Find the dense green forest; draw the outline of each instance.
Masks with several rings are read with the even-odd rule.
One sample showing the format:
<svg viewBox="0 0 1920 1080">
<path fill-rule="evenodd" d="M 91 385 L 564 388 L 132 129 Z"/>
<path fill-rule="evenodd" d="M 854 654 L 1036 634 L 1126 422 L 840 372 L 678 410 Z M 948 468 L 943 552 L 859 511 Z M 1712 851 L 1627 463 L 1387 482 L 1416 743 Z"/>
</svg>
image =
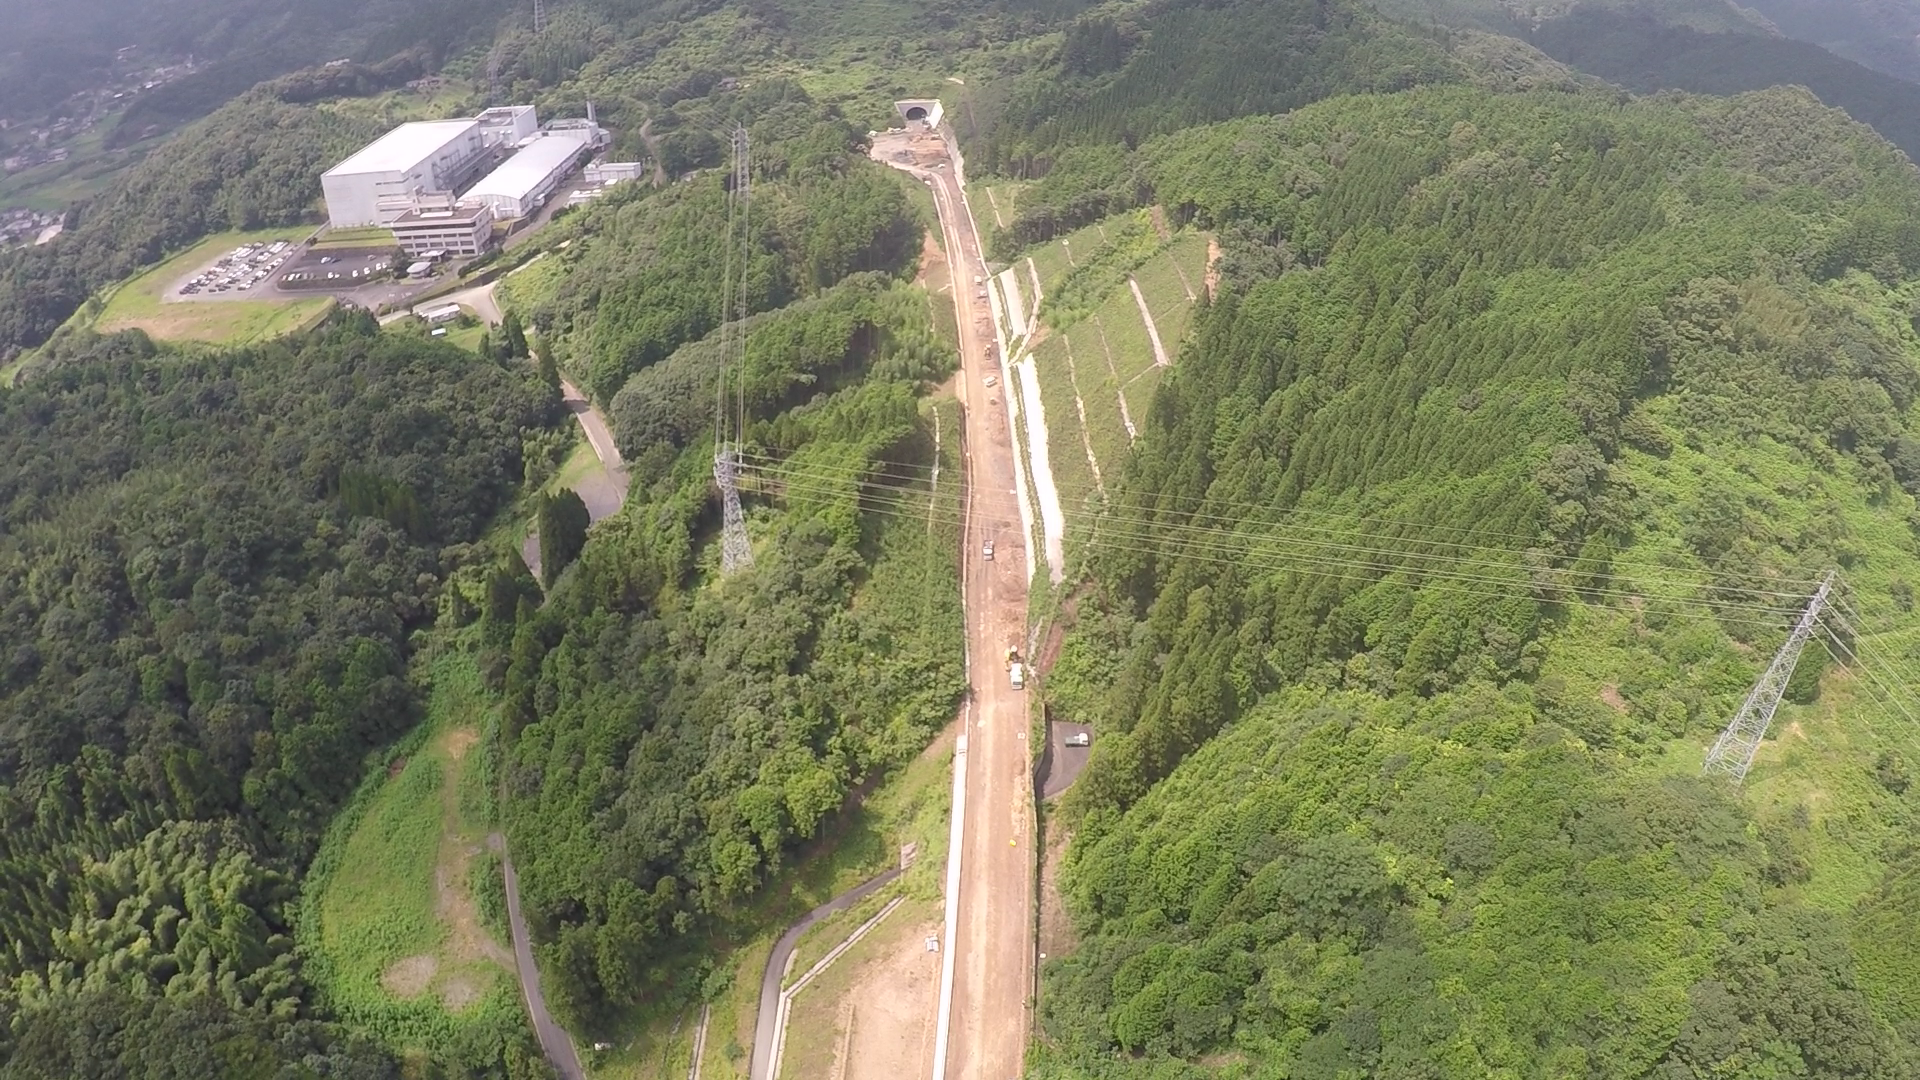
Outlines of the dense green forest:
<svg viewBox="0 0 1920 1080">
<path fill-rule="evenodd" d="M 1920 183 L 1895 149 L 1797 89 L 1716 99 L 1442 88 L 1330 101 L 1285 116 L 1200 128 L 1148 142 L 1125 163 L 1169 213 L 1224 235 L 1224 284 L 1159 392 L 1089 565 L 1077 622 L 1048 681 L 1049 708 L 1103 732 L 1061 818 L 1074 833 L 1062 884 L 1081 942 L 1046 972 L 1037 1076 L 1904 1076 L 1920 1066 L 1920 986 L 1899 942 L 1913 938 L 1911 745 L 1881 728 L 1887 672 L 1829 667 L 1826 650 L 1904 657 L 1902 638 L 1870 644 L 1909 610 L 1920 550 L 1914 538 L 1915 251 L 1909 234 Z M 1789 693 L 1806 707 L 1742 793 L 1698 775 L 1701 749 L 1731 713 L 1825 568 L 1847 574 L 1848 628 L 1810 650 Z"/>
<path fill-rule="evenodd" d="M 918 253 L 921 230 L 898 183 L 856 155 L 862 134 L 835 110 L 815 103 L 795 84 L 769 79 L 742 93 L 718 95 L 704 114 L 713 118 L 702 130 L 725 135 L 736 120 L 749 125 L 754 144 L 753 200 L 747 223 L 753 238 L 751 259 L 725 251 L 728 205 L 726 188 L 717 176 L 658 192 L 637 187 L 579 226 L 579 251 L 569 251 L 559 289 L 535 308 L 532 319 L 561 367 L 574 373 L 597 400 L 610 403 L 636 372 L 662 361 L 679 346 L 707 335 L 719 324 L 719 295 L 728 272 L 744 279 L 749 312 L 771 311 L 860 271 L 899 271 Z M 629 443 L 628 452 L 638 455 L 651 449 L 646 443 Z M 716 138 L 714 158 L 725 152 Z"/>
<path fill-rule="evenodd" d="M 366 758 L 417 720 L 422 695 L 408 672 L 414 632 L 433 621 L 440 582 L 459 568 L 520 479 L 522 434 L 558 421 L 558 397 L 524 365 L 486 363 L 453 347 L 380 333 L 365 314 L 342 317 L 297 343 L 197 356 L 160 353 L 138 333 L 88 342 L 0 398 L 0 823 L 0 930 L 9 946 L 0 960 L 0 1076 L 283 1075 L 270 1066 L 337 1052 L 342 1076 L 386 1076 L 386 1055 L 312 1024 L 289 924 L 296 887 L 331 813 L 359 783 Z M 236 1065 L 192 1070 L 213 1053 Z"/>
</svg>

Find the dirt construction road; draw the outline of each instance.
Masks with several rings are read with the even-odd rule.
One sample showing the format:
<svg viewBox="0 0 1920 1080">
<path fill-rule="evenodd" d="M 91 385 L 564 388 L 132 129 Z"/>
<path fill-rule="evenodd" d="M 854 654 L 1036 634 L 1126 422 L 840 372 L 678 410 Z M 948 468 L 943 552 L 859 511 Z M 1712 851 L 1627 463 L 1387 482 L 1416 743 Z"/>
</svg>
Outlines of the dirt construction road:
<svg viewBox="0 0 1920 1080">
<path fill-rule="evenodd" d="M 1012 1080 L 1023 1073 L 1032 988 L 1035 834 L 1024 693 L 1010 686 L 1006 652 L 1010 644 L 1024 645 L 1027 621 L 1026 545 L 1015 493 L 1015 456 L 1004 396 L 1004 373 L 989 347 L 994 339 L 989 308 L 973 281 L 987 276 L 976 228 L 943 143 L 928 134 L 885 133 L 875 138 L 873 156 L 930 183 L 950 259 L 962 358 L 959 396 L 965 409 L 969 505 L 963 575 L 973 709 L 968 735 L 968 769 L 950 1034 L 944 1072 L 948 1080 Z M 994 561 L 982 559 L 982 543 L 991 538 L 997 543 Z"/>
</svg>

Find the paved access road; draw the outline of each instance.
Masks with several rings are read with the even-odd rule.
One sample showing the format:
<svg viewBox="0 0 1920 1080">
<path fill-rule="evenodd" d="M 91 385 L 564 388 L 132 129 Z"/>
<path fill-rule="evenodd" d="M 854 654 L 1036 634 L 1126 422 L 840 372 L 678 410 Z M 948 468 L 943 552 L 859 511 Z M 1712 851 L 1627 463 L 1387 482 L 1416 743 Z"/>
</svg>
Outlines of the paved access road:
<svg viewBox="0 0 1920 1080">
<path fill-rule="evenodd" d="M 900 876 L 902 870 L 896 867 L 849 890 L 814 909 L 787 930 L 774 946 L 763 972 L 749 1074 L 750 1080 L 775 1080 L 769 1075 L 782 986 L 788 961 L 803 934 L 821 920 L 845 910 Z"/>
<path fill-rule="evenodd" d="M 1006 660 L 1008 645 L 1025 643 L 1028 594 L 1026 544 L 1015 494 L 1015 455 L 1004 396 L 1004 372 L 989 347 L 994 339 L 989 306 L 973 281 L 988 276 L 978 234 L 946 147 L 935 136 L 895 134 L 877 136 L 874 157 L 930 182 L 950 264 L 962 357 L 959 395 L 966 415 L 968 507 L 963 556 L 963 593 L 968 639 L 973 723 L 968 732 L 968 772 L 951 1021 L 945 1076 L 951 1080 L 1009 1080 L 1022 1074 L 1030 1017 L 1033 966 L 1035 829 L 1024 692 L 1011 689 Z M 983 561 L 982 543 L 996 540 L 995 561 Z M 911 158 L 903 163 L 894 155 L 904 150 Z M 986 387 L 987 376 L 997 377 L 996 388 Z"/>
<path fill-rule="evenodd" d="M 500 834 L 494 834 L 489 840 L 501 854 L 513 950 L 523 997 L 536 1035 L 547 1057 L 564 1080 L 585 1080 L 585 1074 L 570 1036 L 552 1018 L 546 1006 L 539 982 L 539 974 L 532 952 L 530 940 L 521 909 L 516 871 Z"/>
</svg>

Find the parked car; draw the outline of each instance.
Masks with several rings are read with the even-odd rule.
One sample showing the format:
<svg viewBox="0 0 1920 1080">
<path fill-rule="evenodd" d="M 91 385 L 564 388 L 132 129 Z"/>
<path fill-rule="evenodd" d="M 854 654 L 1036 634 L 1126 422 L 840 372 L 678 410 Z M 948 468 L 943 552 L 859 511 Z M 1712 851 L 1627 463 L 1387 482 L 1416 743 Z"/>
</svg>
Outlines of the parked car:
<svg viewBox="0 0 1920 1080">
<path fill-rule="evenodd" d="M 1069 734 L 1064 741 L 1064 745 L 1071 747 L 1086 747 L 1090 746 L 1090 733 L 1082 732 L 1078 733 Z"/>
<path fill-rule="evenodd" d="M 983 542 L 982 553 L 984 561 L 992 561 L 994 557 L 994 541 L 990 539 Z"/>
</svg>

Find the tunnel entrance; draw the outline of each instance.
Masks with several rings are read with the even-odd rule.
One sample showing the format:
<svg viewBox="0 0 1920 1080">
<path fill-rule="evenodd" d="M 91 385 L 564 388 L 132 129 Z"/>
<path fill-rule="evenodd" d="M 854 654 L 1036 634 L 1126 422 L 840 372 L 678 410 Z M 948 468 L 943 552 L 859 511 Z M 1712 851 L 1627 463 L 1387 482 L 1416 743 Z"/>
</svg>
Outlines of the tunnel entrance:
<svg viewBox="0 0 1920 1080">
<path fill-rule="evenodd" d="M 917 104 L 906 109 L 905 114 L 905 118 L 910 121 L 924 121 L 928 115 L 927 109 Z"/>
</svg>

